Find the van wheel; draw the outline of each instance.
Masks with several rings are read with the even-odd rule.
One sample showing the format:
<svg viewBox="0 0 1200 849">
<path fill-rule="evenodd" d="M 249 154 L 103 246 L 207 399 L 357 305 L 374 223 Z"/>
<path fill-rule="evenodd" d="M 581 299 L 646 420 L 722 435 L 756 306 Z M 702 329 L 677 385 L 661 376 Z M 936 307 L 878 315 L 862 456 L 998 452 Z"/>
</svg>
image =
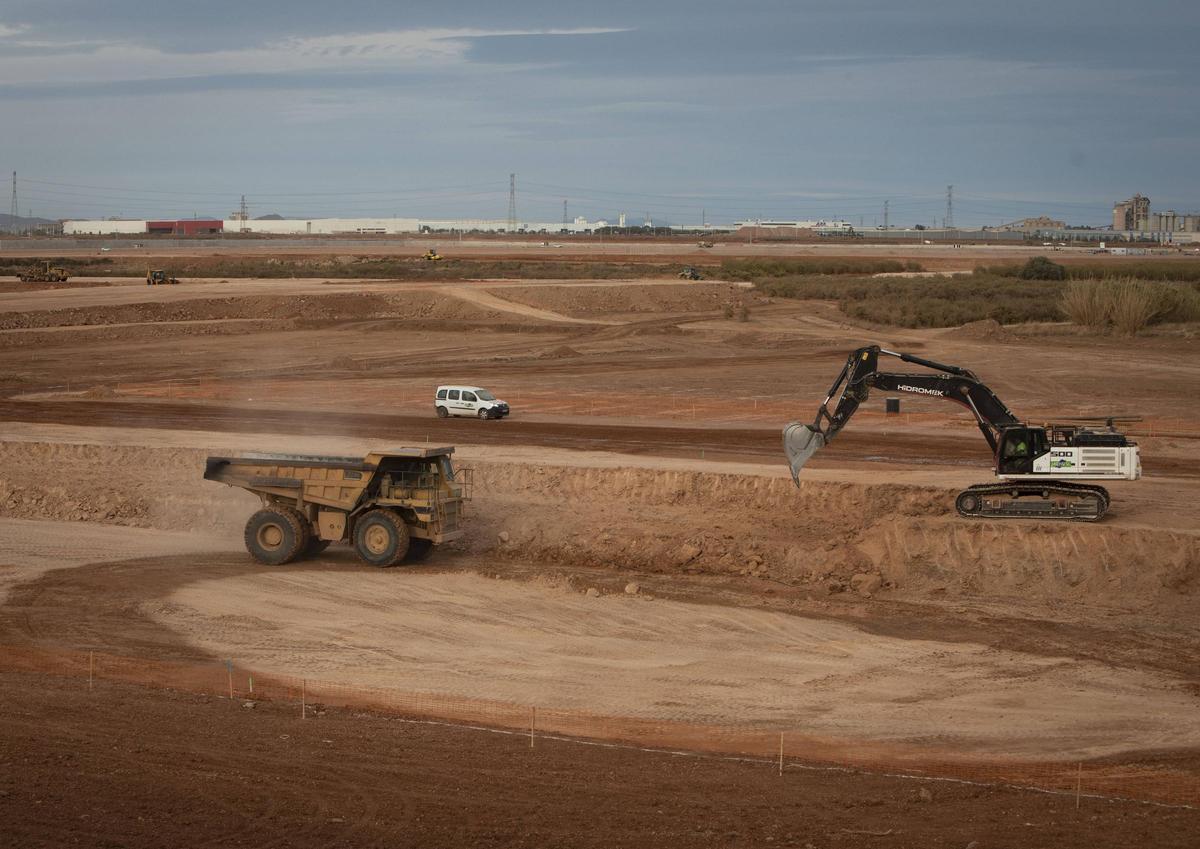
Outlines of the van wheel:
<svg viewBox="0 0 1200 849">
<path fill-rule="evenodd" d="M 379 567 L 388 567 L 396 565 L 404 559 L 410 546 L 410 539 L 407 525 L 398 514 L 391 510 L 379 508 L 368 511 L 355 522 L 353 536 L 354 545 L 357 555 L 366 563 Z"/>
<path fill-rule="evenodd" d="M 265 508 L 254 513 L 247 522 L 244 532 L 244 540 L 247 550 L 256 561 L 265 565 L 283 565 L 293 560 L 302 552 L 308 541 L 307 528 L 302 524 L 298 512 L 289 509 Z"/>
<path fill-rule="evenodd" d="M 439 418 L 444 418 L 448 417 L 449 413 L 446 407 L 442 406 L 438 406 L 436 409 Z"/>
<path fill-rule="evenodd" d="M 481 408 L 477 414 L 479 419 L 484 420 L 490 418 L 490 411 L 485 408 Z"/>
</svg>

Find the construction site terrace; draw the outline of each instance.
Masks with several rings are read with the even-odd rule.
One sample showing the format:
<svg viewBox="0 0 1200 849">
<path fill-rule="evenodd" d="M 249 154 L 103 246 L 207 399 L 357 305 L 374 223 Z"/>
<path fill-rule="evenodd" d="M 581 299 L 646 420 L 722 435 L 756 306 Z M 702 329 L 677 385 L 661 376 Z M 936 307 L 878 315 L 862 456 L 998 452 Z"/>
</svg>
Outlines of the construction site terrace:
<svg viewBox="0 0 1200 849">
<path fill-rule="evenodd" d="M 233 845 L 914 846 L 1194 846 L 1200 838 L 1200 463 L 1200 322 L 1162 311 L 1134 330 L 1076 321 L 1064 302 L 1077 287 L 1131 281 L 1195 292 L 1200 258 L 1184 249 L 1116 257 L 1083 245 L 713 240 L 438 236 L 404 238 L 3 240 L 0 255 L 0 844 Z M 993 479 L 993 457 L 969 413 L 943 399 L 906 393 L 894 415 L 877 392 L 793 483 L 780 441 L 786 423 L 811 420 L 850 351 L 872 344 L 971 369 L 1028 423 L 1117 416 L 1141 453 L 1142 479 L 1106 483 L 1113 504 L 1100 522 L 961 518 L 955 493 Z M 243 544 L 246 519 L 263 505 L 251 492 L 203 479 L 206 457 L 261 452 L 358 458 L 401 446 L 454 446 L 454 466 L 473 471 L 462 534 L 420 562 L 375 569 L 342 544 L 280 567 L 254 563 Z M 482 387 L 512 407 L 505 419 L 436 416 L 438 385 Z M 1022 279 L 1016 271 L 1039 254 L 1065 269 L 1063 280 Z M 65 270 L 66 282 L 16 279 L 34 261 Z M 178 284 L 146 286 L 146 272 L 161 269 Z"/>
</svg>

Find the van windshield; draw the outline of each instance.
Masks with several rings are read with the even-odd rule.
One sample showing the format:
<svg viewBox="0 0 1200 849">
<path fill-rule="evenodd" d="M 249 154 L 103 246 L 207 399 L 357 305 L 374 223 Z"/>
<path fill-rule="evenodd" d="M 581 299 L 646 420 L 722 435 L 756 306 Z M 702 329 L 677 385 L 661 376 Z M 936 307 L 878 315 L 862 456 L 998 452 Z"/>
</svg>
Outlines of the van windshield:
<svg viewBox="0 0 1200 849">
<path fill-rule="evenodd" d="M 478 390 L 476 394 L 480 400 L 486 401 L 490 401 L 495 400 L 495 396 L 489 392 L 485 390 Z"/>
</svg>

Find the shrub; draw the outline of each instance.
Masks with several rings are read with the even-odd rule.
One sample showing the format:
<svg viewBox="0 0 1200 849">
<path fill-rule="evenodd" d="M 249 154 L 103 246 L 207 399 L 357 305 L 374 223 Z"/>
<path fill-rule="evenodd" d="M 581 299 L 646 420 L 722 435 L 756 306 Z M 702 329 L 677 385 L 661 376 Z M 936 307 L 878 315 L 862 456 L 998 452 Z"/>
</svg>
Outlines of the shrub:
<svg viewBox="0 0 1200 849">
<path fill-rule="evenodd" d="M 842 311 L 852 317 L 877 323 L 909 327 L 947 327 L 990 318 L 1002 323 L 1061 320 L 1059 300 L 1063 288 L 1059 283 L 990 277 L 976 274 L 947 278 L 924 278 L 918 279 L 808 276 L 755 281 L 756 289 L 773 296 L 803 299 L 837 300 Z"/>
<path fill-rule="evenodd" d="M 1050 260 L 1042 255 L 1030 259 L 1020 270 L 1019 278 L 1029 280 L 1065 280 L 1067 275 L 1065 267 Z"/>
<path fill-rule="evenodd" d="M 722 277 L 732 280 L 757 280 L 808 275 L 855 275 L 924 270 L 920 264 L 912 261 L 857 259 L 766 260 L 750 259 L 746 260 L 727 260 L 722 263 Z"/>
<path fill-rule="evenodd" d="M 1114 279 L 1135 278 L 1146 280 L 1185 282 L 1200 282 L 1200 261 L 1187 258 L 1178 260 L 1122 260 L 1115 262 L 1073 264 L 1067 268 L 1068 275 L 1074 279 Z"/>
</svg>

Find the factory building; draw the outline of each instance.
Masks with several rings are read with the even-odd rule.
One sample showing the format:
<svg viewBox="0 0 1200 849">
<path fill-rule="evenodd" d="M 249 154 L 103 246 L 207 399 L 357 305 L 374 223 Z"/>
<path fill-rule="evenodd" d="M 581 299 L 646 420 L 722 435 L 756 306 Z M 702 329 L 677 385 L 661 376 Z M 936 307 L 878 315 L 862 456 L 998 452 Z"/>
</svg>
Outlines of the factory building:
<svg viewBox="0 0 1200 849">
<path fill-rule="evenodd" d="M 1112 230 L 1121 230 L 1138 231 L 1149 229 L 1147 226 L 1150 212 L 1150 198 L 1136 194 L 1132 198 L 1114 204 Z"/>
<path fill-rule="evenodd" d="M 1150 198 L 1136 194 L 1130 199 L 1116 203 L 1113 209 L 1113 229 L 1153 234 L 1200 233 L 1200 213 L 1191 213 L 1181 214 L 1171 210 L 1163 212 L 1152 212 Z"/>
</svg>

